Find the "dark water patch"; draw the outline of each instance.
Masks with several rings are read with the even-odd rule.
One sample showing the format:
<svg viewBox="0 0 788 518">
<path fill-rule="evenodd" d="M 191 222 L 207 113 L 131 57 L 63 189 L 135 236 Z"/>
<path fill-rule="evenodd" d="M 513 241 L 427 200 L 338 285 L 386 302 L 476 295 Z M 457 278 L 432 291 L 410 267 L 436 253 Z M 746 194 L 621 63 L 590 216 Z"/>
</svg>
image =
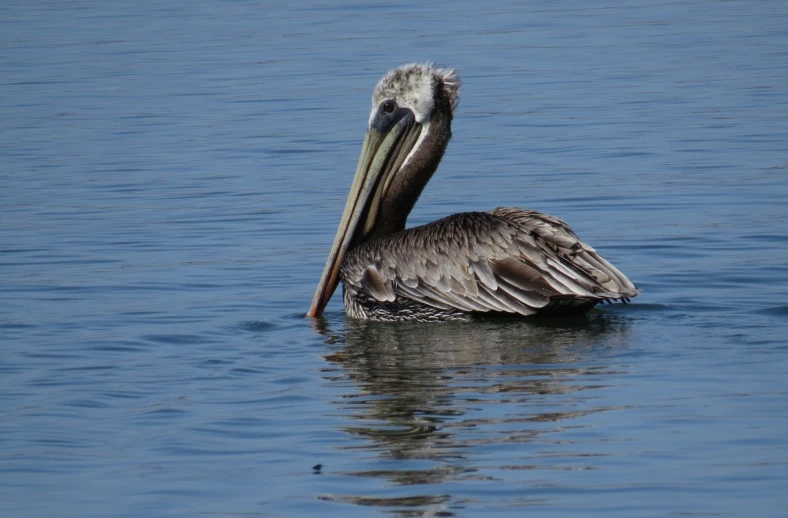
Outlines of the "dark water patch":
<svg viewBox="0 0 788 518">
<path fill-rule="evenodd" d="M 374 438 L 388 439 L 399 438 L 406 436 L 423 436 L 431 434 L 437 430 L 437 427 L 428 425 L 413 425 L 406 428 L 384 428 L 362 427 L 347 427 L 342 430 L 348 433 Z"/>
<path fill-rule="evenodd" d="M 119 343 L 109 343 L 99 342 L 95 345 L 84 344 L 86 349 L 97 352 L 116 353 L 138 353 L 150 350 L 150 343 L 131 341 L 126 341 L 121 344 Z"/>
<path fill-rule="evenodd" d="M 138 390 L 133 391 L 127 390 L 118 391 L 116 390 L 104 390 L 101 392 L 101 396 L 111 399 L 126 400 L 135 400 L 144 398 L 148 396 L 149 392 L 142 391 Z"/>
<path fill-rule="evenodd" d="M 90 365 L 88 366 L 66 367 L 59 368 L 56 370 L 65 372 L 72 371 L 107 371 L 115 369 L 120 366 L 114 365 Z"/>
<path fill-rule="evenodd" d="M 140 339 L 148 341 L 158 343 L 174 345 L 195 345 L 209 343 L 213 342 L 202 335 L 186 334 L 153 334 L 149 335 L 143 335 Z"/>
<path fill-rule="evenodd" d="M 465 478 L 470 474 L 479 472 L 477 469 L 472 469 L 456 466 L 440 466 L 429 469 L 419 470 L 383 470 L 352 472 L 342 473 L 346 475 L 360 477 L 378 478 L 386 481 L 391 484 L 398 486 L 416 485 L 440 483 L 452 480 L 461 480 Z"/>
<path fill-rule="evenodd" d="M 177 417 L 183 414 L 187 414 L 189 411 L 179 408 L 168 407 L 166 408 L 156 408 L 151 410 L 145 411 L 143 415 L 147 417 L 162 417 L 166 418 Z"/>
<path fill-rule="evenodd" d="M 7 330 L 22 330 L 34 328 L 37 326 L 33 324 L 24 323 L 20 322 L 7 322 L 5 323 L 0 323 L 0 329 Z"/>
<path fill-rule="evenodd" d="M 398 497 L 380 497 L 358 496 L 346 495 L 326 494 L 318 497 L 319 499 L 334 502 L 348 503 L 363 506 L 388 507 L 399 508 L 404 507 L 408 508 L 413 507 L 438 505 L 448 501 L 452 498 L 448 495 L 421 495 Z M 454 516 L 454 513 L 443 512 L 436 515 L 438 516 Z"/>
<path fill-rule="evenodd" d="M 232 375 L 247 376 L 255 376 L 263 374 L 267 371 L 263 368 L 254 368 L 248 366 L 244 367 L 236 367 L 227 372 Z"/>
<path fill-rule="evenodd" d="M 244 441 L 264 441 L 272 436 L 271 431 L 265 427 L 258 427 L 252 430 L 239 430 L 236 426 L 220 427 L 201 427 L 191 428 L 190 431 L 197 435 L 216 438 L 216 437 L 227 438 Z"/>
<path fill-rule="evenodd" d="M 77 400 L 72 400 L 66 401 L 61 403 L 62 405 L 80 408 L 93 409 L 108 408 L 108 405 L 99 401 L 88 399 L 79 399 Z"/>
<path fill-rule="evenodd" d="M 197 368 L 211 368 L 224 366 L 231 365 L 235 363 L 235 361 L 216 358 L 210 358 L 212 359 L 207 359 L 197 363 Z"/>
<path fill-rule="evenodd" d="M 50 352 L 30 352 L 24 351 L 19 353 L 21 356 L 29 358 L 33 360 L 57 360 L 68 361 L 80 359 L 84 359 L 86 357 L 82 354 Z"/>
<path fill-rule="evenodd" d="M 232 326 L 228 326 L 227 329 L 229 330 L 238 329 L 255 333 L 265 331 L 270 331 L 277 328 L 277 325 L 271 322 L 263 321 L 244 321 Z"/>
<path fill-rule="evenodd" d="M 648 313 L 653 312 L 682 311 L 681 308 L 668 304 L 663 304 L 643 303 L 637 300 L 629 304 L 616 304 L 599 306 L 599 311 L 612 312 L 625 316 L 630 314 L 643 312 Z"/>
<path fill-rule="evenodd" d="M 776 306 L 767 308 L 763 308 L 752 310 L 753 313 L 774 316 L 781 316 L 788 315 L 788 305 L 781 306 Z"/>
<path fill-rule="evenodd" d="M 234 457 L 248 455 L 252 455 L 260 453 L 261 449 L 230 449 L 208 448 L 199 448 L 173 445 L 167 446 L 157 447 L 153 449 L 156 453 L 168 456 L 179 457 L 194 457 L 204 459 L 214 457 Z"/>
</svg>

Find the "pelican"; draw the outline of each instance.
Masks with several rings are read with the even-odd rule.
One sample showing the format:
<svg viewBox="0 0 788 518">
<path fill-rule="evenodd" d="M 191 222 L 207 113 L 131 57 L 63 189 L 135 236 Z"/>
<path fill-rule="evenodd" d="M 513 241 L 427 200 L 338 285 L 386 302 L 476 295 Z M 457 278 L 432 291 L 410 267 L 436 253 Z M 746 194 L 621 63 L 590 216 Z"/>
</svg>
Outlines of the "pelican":
<svg viewBox="0 0 788 518">
<path fill-rule="evenodd" d="M 405 229 L 407 217 L 439 164 L 451 137 L 451 123 L 459 98 L 460 79 L 456 69 L 439 68 L 430 63 L 412 63 L 390 71 L 378 82 L 372 97 L 372 109 L 356 173 L 332 248 L 307 316 L 320 317 L 341 279 L 344 287 L 344 305 L 348 317 L 385 321 L 426 321 L 467 320 L 478 314 L 549 315 L 584 314 L 600 302 L 627 301 L 641 292 L 629 279 L 588 245 L 580 241 L 568 225 L 557 218 L 531 210 L 516 208 L 497 208 L 488 212 L 458 213 L 423 226 Z"/>
</svg>

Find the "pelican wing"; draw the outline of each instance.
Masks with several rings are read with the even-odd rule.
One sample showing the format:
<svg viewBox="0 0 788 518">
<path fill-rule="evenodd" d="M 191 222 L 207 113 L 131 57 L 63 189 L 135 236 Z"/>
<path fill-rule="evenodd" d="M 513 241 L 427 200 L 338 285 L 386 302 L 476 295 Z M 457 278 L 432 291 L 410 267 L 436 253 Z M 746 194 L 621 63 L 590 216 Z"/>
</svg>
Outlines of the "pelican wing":
<svg viewBox="0 0 788 518">
<path fill-rule="evenodd" d="M 350 251 L 342 269 L 342 278 L 348 288 L 381 303 L 392 303 L 402 298 L 440 309 L 468 312 L 498 312 L 531 315 L 560 301 L 576 302 L 587 305 L 608 299 L 627 299 L 640 292 L 625 276 L 587 245 L 581 242 L 565 223 L 548 215 L 517 208 L 499 208 L 487 213 L 460 213 L 435 222 L 364 243 Z"/>
</svg>

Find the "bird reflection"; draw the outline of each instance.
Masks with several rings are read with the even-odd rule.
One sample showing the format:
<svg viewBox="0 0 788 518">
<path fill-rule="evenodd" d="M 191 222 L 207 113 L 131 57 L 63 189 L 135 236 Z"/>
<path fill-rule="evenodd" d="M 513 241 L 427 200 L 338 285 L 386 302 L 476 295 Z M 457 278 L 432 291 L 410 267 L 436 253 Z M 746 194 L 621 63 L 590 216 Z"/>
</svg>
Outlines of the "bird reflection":
<svg viewBox="0 0 788 518">
<path fill-rule="evenodd" d="M 351 383 L 352 391 L 335 402 L 337 406 L 354 424 L 343 429 L 364 441 L 349 448 L 374 451 L 378 456 L 391 459 L 433 461 L 427 470 L 419 463 L 402 463 L 402 469 L 356 472 L 351 475 L 381 478 L 398 485 L 433 483 L 479 476 L 472 460 L 480 454 L 480 448 L 507 443 L 529 443 L 569 425 L 570 419 L 610 409 L 600 406 L 592 390 L 602 388 L 617 371 L 599 360 L 608 349 L 626 349 L 629 342 L 627 317 L 599 312 L 571 319 L 518 321 L 489 319 L 469 323 L 425 324 L 382 323 L 347 319 L 343 333 L 334 333 L 324 320 L 319 332 L 338 349 L 325 358 L 337 367 L 332 379 L 341 384 Z M 506 469 L 530 469 L 525 465 L 512 465 Z M 334 497 L 349 501 L 360 497 Z"/>
</svg>

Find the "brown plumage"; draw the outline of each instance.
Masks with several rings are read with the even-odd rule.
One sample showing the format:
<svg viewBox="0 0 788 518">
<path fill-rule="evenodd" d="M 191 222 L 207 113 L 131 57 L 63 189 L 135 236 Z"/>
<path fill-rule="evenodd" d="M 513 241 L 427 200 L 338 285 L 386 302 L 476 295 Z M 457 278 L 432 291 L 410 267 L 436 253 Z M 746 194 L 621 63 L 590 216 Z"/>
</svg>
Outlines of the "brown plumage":
<svg viewBox="0 0 788 518">
<path fill-rule="evenodd" d="M 384 320 L 432 320 L 465 319 L 474 313 L 506 313 L 524 315 L 561 313 L 566 314 L 584 313 L 600 302 L 607 300 L 628 300 L 640 291 L 618 270 L 577 237 L 565 223 L 548 215 L 517 208 L 498 208 L 488 213 L 474 212 L 456 214 L 423 226 L 405 230 L 384 238 L 367 241 L 349 252 L 341 268 L 341 278 L 345 286 L 346 309 L 351 317 Z"/>
<path fill-rule="evenodd" d="M 345 312 L 352 317 L 389 321 L 410 320 L 466 320 L 474 314 L 493 313 L 524 315 L 545 314 L 583 314 L 602 301 L 627 300 L 641 292 L 617 269 L 577 237 L 566 223 L 549 215 L 518 208 L 498 208 L 491 211 L 459 213 L 417 228 L 404 229 L 405 221 L 418 196 L 434 172 L 451 136 L 450 126 L 460 81 L 455 70 L 440 69 L 427 65 L 407 65 L 384 76 L 375 91 L 368 135 L 345 214 L 309 314 L 318 317 L 341 277 L 344 287 Z"/>
</svg>

